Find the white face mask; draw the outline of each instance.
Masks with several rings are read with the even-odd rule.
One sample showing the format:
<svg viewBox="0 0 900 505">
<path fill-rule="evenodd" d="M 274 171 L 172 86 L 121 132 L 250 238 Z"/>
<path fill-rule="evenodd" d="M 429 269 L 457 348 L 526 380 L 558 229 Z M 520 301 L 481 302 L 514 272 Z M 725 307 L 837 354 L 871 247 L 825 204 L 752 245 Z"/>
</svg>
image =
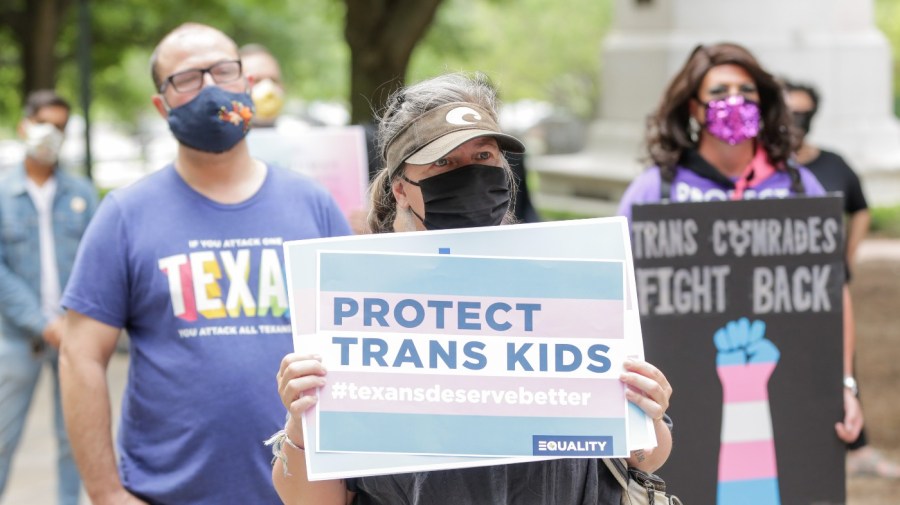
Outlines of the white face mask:
<svg viewBox="0 0 900 505">
<path fill-rule="evenodd" d="M 25 127 L 25 137 L 26 156 L 44 165 L 55 165 L 58 160 L 59 154 L 64 138 L 64 134 L 52 124 L 46 123 L 33 123 L 29 122 Z"/>
</svg>

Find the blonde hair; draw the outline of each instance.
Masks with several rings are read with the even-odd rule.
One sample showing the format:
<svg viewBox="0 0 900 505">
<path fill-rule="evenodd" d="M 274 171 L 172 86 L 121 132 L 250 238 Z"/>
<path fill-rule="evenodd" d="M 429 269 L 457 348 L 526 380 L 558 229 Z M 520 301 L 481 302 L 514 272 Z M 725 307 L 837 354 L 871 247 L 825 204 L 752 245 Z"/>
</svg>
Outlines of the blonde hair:
<svg viewBox="0 0 900 505">
<path fill-rule="evenodd" d="M 372 233 L 388 233 L 394 231 L 393 225 L 397 215 L 397 203 L 392 190 L 393 181 L 403 172 L 405 162 L 393 169 L 386 166 L 386 153 L 390 143 L 399 132 L 427 112 L 444 104 L 456 102 L 467 102 L 476 104 L 489 111 L 496 122 L 499 102 L 495 88 L 484 74 L 451 73 L 432 78 L 398 90 L 391 94 L 384 109 L 380 113 L 376 113 L 378 125 L 375 135 L 376 149 L 381 167 L 370 185 L 369 193 L 371 208 L 368 217 L 368 225 Z M 502 166 L 507 172 L 511 187 L 511 195 L 515 194 L 516 182 L 508 163 L 503 156 Z M 505 221 L 512 215 L 511 209 Z M 510 210 L 513 204 L 511 199 Z"/>
</svg>

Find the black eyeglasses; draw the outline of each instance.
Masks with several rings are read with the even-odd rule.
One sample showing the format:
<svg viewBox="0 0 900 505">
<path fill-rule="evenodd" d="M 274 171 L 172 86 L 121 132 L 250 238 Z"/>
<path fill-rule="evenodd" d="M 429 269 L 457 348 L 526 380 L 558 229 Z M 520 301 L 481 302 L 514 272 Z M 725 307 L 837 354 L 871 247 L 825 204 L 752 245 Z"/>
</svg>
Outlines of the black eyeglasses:
<svg viewBox="0 0 900 505">
<path fill-rule="evenodd" d="M 214 64 L 204 69 L 193 69 L 187 70 L 173 74 L 165 79 L 159 90 L 163 94 L 170 84 L 177 92 L 189 92 L 198 90 L 203 87 L 204 75 L 208 73 L 216 84 L 222 84 L 234 81 L 240 78 L 242 74 L 242 66 L 241 61 L 237 60 L 231 61 L 222 61 Z"/>
</svg>

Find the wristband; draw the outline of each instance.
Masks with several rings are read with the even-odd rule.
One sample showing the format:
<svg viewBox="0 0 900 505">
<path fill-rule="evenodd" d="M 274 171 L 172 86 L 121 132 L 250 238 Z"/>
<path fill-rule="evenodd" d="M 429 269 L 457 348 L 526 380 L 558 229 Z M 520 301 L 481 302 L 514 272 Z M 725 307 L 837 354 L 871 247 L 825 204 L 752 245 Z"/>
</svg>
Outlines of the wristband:
<svg viewBox="0 0 900 505">
<path fill-rule="evenodd" d="M 845 376 L 843 379 L 843 384 L 844 388 L 849 389 L 855 397 L 858 397 L 859 395 L 858 385 L 857 382 L 853 376 Z"/>
<path fill-rule="evenodd" d="M 305 448 L 299 446 L 295 444 L 287 434 L 285 430 L 284 435 L 284 443 L 297 450 L 305 452 Z"/>
<path fill-rule="evenodd" d="M 297 445 L 291 440 L 284 429 L 277 432 L 263 443 L 267 446 L 271 446 L 273 455 L 272 464 L 274 464 L 276 460 L 280 460 L 282 463 L 284 475 L 289 477 L 288 466 L 288 458 L 284 451 L 284 444 L 302 452 L 306 452 L 304 448 Z"/>
</svg>

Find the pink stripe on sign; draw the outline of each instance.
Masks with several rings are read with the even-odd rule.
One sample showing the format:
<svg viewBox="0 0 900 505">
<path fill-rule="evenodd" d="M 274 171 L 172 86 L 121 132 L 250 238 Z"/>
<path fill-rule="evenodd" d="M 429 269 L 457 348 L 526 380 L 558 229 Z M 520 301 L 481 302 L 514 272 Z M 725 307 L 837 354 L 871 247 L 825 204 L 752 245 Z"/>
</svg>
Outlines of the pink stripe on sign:
<svg viewBox="0 0 900 505">
<path fill-rule="evenodd" d="M 293 292 L 293 299 L 294 303 L 291 309 L 291 316 L 292 324 L 296 333 L 303 334 L 316 333 L 315 304 L 317 291 L 314 289 L 295 288 Z"/>
<path fill-rule="evenodd" d="M 624 417 L 626 410 L 623 386 L 617 379 L 579 378 L 552 378 L 494 377 L 329 371 L 326 384 L 319 392 L 319 406 L 322 411 L 464 415 L 537 417 Z"/>
<path fill-rule="evenodd" d="M 720 448 L 719 467 L 719 482 L 777 477 L 777 467 L 774 440 L 734 443 L 723 443 Z"/>
<path fill-rule="evenodd" d="M 717 372 L 723 387 L 723 403 L 763 401 L 768 401 L 768 394 L 767 387 L 768 381 L 777 363 L 761 363 L 757 364 L 717 366 Z"/>
<path fill-rule="evenodd" d="M 333 330 L 395 334 L 402 333 L 508 335 L 548 338 L 555 337 L 617 339 L 624 338 L 624 306 L 623 301 L 579 299 L 543 299 L 482 297 L 472 296 L 378 293 L 332 292 L 320 293 L 319 323 L 322 330 Z M 370 304 L 370 315 L 366 318 L 365 299 L 382 299 L 387 302 L 387 312 L 382 314 L 384 305 Z M 356 311 L 348 303 L 340 304 L 335 315 L 335 301 L 337 297 L 351 298 L 356 304 Z M 395 314 L 395 308 L 401 300 L 414 300 L 417 304 L 410 304 Z M 480 303 L 480 308 L 460 308 L 459 301 Z M 420 315 L 422 320 L 416 326 L 407 328 L 399 323 L 398 319 L 413 325 Z M 516 307 L 520 304 L 539 304 L 539 308 Z M 438 303 L 440 308 L 427 306 L 429 301 Z M 381 317 L 373 317 L 372 312 L 378 312 Z M 499 302 L 506 305 L 495 305 Z"/>
</svg>

